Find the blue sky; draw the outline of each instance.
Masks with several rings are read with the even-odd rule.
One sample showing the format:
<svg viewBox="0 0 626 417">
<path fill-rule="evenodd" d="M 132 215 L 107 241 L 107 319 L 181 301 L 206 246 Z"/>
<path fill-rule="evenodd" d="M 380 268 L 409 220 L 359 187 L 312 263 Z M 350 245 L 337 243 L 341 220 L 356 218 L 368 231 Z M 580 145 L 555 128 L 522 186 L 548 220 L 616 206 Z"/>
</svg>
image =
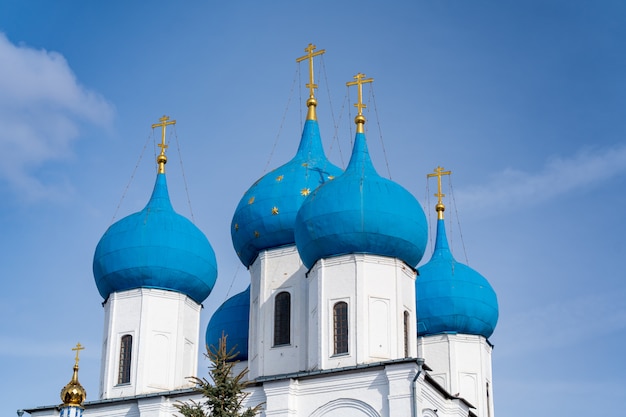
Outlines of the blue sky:
<svg viewBox="0 0 626 417">
<path fill-rule="evenodd" d="M 232 249 L 229 228 L 233 212 L 244 191 L 266 171 L 287 161 L 295 153 L 305 113 L 307 69 L 294 63 L 310 42 L 327 51 L 316 67 L 318 115 L 327 154 L 336 165 L 346 165 L 354 130 L 345 85 L 359 71 L 375 79 L 372 89 L 366 88 L 369 145 L 376 168 L 416 195 L 433 221 L 435 198 L 427 196 L 426 175 L 439 165 L 453 171 L 454 202 L 447 200 L 448 234 L 458 260 L 466 261 L 490 280 L 500 299 L 500 320 L 492 338 L 495 412 L 511 417 L 564 415 L 586 411 L 609 417 L 624 414 L 614 403 L 626 393 L 624 346 L 626 342 L 626 286 L 620 262 L 626 257 L 626 193 L 626 5 L 621 1 L 417 1 L 395 2 L 355 1 L 197 2 L 62 2 L 5 0 L 0 5 L 0 250 L 2 289 L 0 296 L 0 365 L 3 373 L 1 415 L 14 415 L 16 409 L 59 403 L 58 391 L 70 380 L 75 342 L 85 344 L 79 376 L 91 400 L 97 399 L 103 312 L 91 270 L 93 250 L 112 220 L 142 209 L 150 194 L 155 175 L 153 124 L 165 113 L 179 122 L 170 134 L 168 181 L 175 210 L 193 219 L 215 248 L 219 269 L 218 285 L 203 305 L 202 328 L 226 297 L 246 288 L 248 276 Z"/>
</svg>

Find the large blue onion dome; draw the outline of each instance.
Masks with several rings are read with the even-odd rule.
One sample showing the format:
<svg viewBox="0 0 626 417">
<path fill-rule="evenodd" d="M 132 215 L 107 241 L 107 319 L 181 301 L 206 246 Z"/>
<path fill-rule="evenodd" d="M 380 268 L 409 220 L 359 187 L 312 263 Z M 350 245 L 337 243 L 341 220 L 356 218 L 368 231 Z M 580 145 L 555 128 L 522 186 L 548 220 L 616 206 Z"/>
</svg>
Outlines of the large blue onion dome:
<svg viewBox="0 0 626 417">
<path fill-rule="evenodd" d="M 248 360 L 249 315 L 250 309 L 250 285 L 246 290 L 228 299 L 216 310 L 208 324 L 205 336 L 206 346 L 219 346 L 219 341 L 223 334 L 227 336 L 226 343 L 227 352 L 234 348 L 236 354 L 233 360 L 239 360 L 243 361 Z"/>
<path fill-rule="evenodd" d="M 205 235 L 190 221 L 173 210 L 168 193 L 165 173 L 161 166 L 150 200 L 144 209 L 128 216 L 111 225 L 98 243 L 93 260 L 93 271 L 97 287 L 102 297 L 106 299 L 111 293 L 138 288 L 156 288 L 180 292 L 200 303 L 208 297 L 215 283 L 217 275 L 217 264 L 214 252 Z"/>
<path fill-rule="evenodd" d="M 486 338 L 490 337 L 496 326 L 498 318 L 498 304 L 495 292 L 487 280 L 475 270 L 455 260 L 450 251 L 446 235 L 443 216 L 440 215 L 437 225 L 437 234 L 434 252 L 429 262 L 419 268 L 419 273 L 416 284 L 418 336 L 424 336 L 442 333 L 452 333 L 481 335 Z M 443 205 L 438 205 L 438 211 L 443 212 Z"/>
<path fill-rule="evenodd" d="M 295 232 L 296 244 L 303 263 L 310 269 L 318 259 L 351 253 L 368 253 L 398 258 L 413 267 L 417 266 L 424 253 L 427 239 L 427 227 L 425 215 L 418 201 L 402 186 L 377 174 L 373 166 L 368 152 L 365 135 L 361 127 L 357 127 L 357 132 L 350 162 L 344 174 L 319 188 L 306 199 L 299 211 L 296 220 Z"/>
<path fill-rule="evenodd" d="M 231 233 L 233 245 L 242 263 L 248 268 L 262 250 L 294 244 L 294 226 L 296 214 L 306 197 L 318 187 L 341 174 L 342 170 L 328 161 L 322 147 L 318 123 L 315 117 L 315 112 L 310 110 L 316 105 L 315 99 L 308 99 L 309 115 L 305 123 L 300 143 L 295 157 L 287 163 L 265 175 L 256 182 L 245 192 L 236 209 L 231 224 Z"/>
</svg>

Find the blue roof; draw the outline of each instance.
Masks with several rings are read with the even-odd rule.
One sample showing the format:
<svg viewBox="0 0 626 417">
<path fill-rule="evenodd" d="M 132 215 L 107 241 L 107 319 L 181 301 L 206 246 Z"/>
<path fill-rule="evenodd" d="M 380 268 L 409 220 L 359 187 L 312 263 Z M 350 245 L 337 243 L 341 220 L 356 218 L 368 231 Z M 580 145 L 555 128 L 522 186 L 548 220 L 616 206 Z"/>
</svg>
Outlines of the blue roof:
<svg viewBox="0 0 626 417">
<path fill-rule="evenodd" d="M 295 230 L 296 245 L 303 263 L 310 269 L 318 259 L 339 255 L 353 253 L 368 253 L 398 258 L 413 267 L 418 264 L 424 254 L 427 238 L 427 228 L 425 215 L 418 201 L 405 189 L 397 183 L 379 176 L 374 169 L 368 151 L 364 133 L 357 133 L 350 162 L 344 174 L 320 187 L 305 200 L 297 215 Z"/>
<path fill-rule="evenodd" d="M 451 254 L 445 232 L 444 219 L 439 219 L 437 225 L 437 235 L 434 252 L 430 261 L 419 268 L 419 273 L 416 284 L 418 336 L 423 336 L 442 333 L 455 333 L 481 335 L 487 338 L 493 333 L 498 319 L 498 304 L 495 292 L 487 280 L 480 274 L 468 266 L 457 262 Z"/>
<path fill-rule="evenodd" d="M 174 211 L 169 199 L 165 174 L 158 174 L 152 195 L 146 207 L 141 211 L 130 215 L 111 225 L 98 243 L 93 260 L 93 271 L 97 287 L 102 297 L 106 299 L 111 293 L 138 288 L 155 288 L 176 291 L 187 295 L 199 304 L 208 297 L 215 283 L 217 275 L 217 264 L 214 252 L 205 235 L 187 219 Z"/>
<path fill-rule="evenodd" d="M 205 338 L 207 346 L 219 346 L 219 341 L 223 334 L 227 336 L 226 345 L 227 351 L 234 349 L 237 354 L 232 360 L 240 360 L 244 361 L 248 359 L 249 312 L 250 310 L 250 286 L 246 290 L 240 293 L 235 295 L 224 302 L 213 315 L 207 327 Z"/>
<path fill-rule="evenodd" d="M 308 194 L 332 178 L 341 174 L 342 170 L 329 162 L 324 153 L 321 142 L 318 121 L 308 119 L 305 124 L 298 150 L 294 158 L 287 163 L 265 175 L 249 188 L 240 201 L 233 217 L 231 227 L 231 234 L 234 247 L 242 263 L 247 267 L 253 263 L 260 251 L 267 249 L 294 244 L 294 224 L 297 211 Z"/>
</svg>

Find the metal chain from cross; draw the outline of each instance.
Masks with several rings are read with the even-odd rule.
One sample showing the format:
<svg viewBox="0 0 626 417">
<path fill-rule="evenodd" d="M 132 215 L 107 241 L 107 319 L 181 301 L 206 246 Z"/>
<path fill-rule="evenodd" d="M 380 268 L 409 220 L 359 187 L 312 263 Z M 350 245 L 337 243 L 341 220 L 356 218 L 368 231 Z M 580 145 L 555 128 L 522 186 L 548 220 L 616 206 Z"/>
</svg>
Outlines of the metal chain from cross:
<svg viewBox="0 0 626 417">
<path fill-rule="evenodd" d="M 325 53 L 324 49 L 314 52 L 313 52 L 316 48 L 316 46 L 310 43 L 306 49 L 305 47 L 305 52 L 307 52 L 307 55 L 297 58 L 295 62 L 301 62 L 307 59 L 309 60 L 309 83 L 305 85 L 310 91 L 310 97 L 313 98 L 314 96 L 314 90 L 319 87 L 314 82 L 313 57 L 321 55 Z"/>
</svg>

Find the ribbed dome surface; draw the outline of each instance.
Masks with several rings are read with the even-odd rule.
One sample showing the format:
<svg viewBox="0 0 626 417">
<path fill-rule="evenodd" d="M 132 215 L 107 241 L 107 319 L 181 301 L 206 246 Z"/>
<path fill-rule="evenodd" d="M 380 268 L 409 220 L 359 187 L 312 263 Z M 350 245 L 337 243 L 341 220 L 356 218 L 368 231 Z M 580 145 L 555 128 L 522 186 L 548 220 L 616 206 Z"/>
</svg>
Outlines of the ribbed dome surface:
<svg viewBox="0 0 626 417">
<path fill-rule="evenodd" d="M 61 391 L 60 396 L 64 406 L 75 406 L 80 407 L 85 400 L 87 395 L 86 391 L 83 387 L 78 380 L 78 363 L 74 367 L 73 376 L 71 380 Z"/>
<path fill-rule="evenodd" d="M 350 253 L 368 253 L 399 258 L 411 266 L 416 266 L 422 258 L 426 246 L 427 230 L 425 215 L 418 201 L 406 190 L 396 183 L 379 176 L 372 165 L 364 133 L 357 133 L 350 162 L 344 174 L 319 188 L 305 200 L 297 215 L 295 230 L 296 245 L 303 263 L 310 269 L 318 259 Z"/>
<path fill-rule="evenodd" d="M 262 177 L 244 194 L 235 212 L 231 226 L 231 234 L 234 247 L 242 263 L 247 267 L 253 263 L 260 251 L 267 249 L 294 244 L 294 224 L 297 211 L 307 196 L 322 184 L 341 174 L 342 170 L 328 161 L 322 148 L 318 122 L 314 120 L 307 120 L 304 127 L 298 151 L 292 160 Z"/>
<path fill-rule="evenodd" d="M 237 353 L 233 360 L 239 360 L 243 361 L 248 360 L 249 314 L 250 308 L 250 286 L 246 290 L 240 293 L 235 295 L 224 302 L 213 315 L 207 327 L 205 338 L 207 346 L 219 346 L 219 341 L 223 334 L 227 336 L 227 341 L 226 346 L 228 351 L 234 348 Z"/>
<path fill-rule="evenodd" d="M 200 304 L 210 293 L 215 283 L 217 275 L 217 265 L 214 252 L 205 235 L 187 219 L 173 211 L 169 198 L 165 174 L 158 174 L 153 192 L 149 202 L 143 210 L 128 216 L 110 226 L 101 239 L 96 248 L 93 264 L 93 271 L 97 287 L 102 297 L 106 299 L 111 293 L 138 288 L 155 288 L 176 291 L 187 295 Z"/>
<path fill-rule="evenodd" d="M 487 280 L 480 274 L 468 266 L 457 262 L 450 252 L 445 231 L 444 219 L 439 219 L 437 226 L 437 235 L 434 253 L 430 261 L 419 268 L 419 275 L 416 281 L 418 336 L 423 336 L 441 333 L 453 333 L 481 335 L 487 338 L 493 333 L 498 319 L 498 304 L 495 292 Z"/>
</svg>

